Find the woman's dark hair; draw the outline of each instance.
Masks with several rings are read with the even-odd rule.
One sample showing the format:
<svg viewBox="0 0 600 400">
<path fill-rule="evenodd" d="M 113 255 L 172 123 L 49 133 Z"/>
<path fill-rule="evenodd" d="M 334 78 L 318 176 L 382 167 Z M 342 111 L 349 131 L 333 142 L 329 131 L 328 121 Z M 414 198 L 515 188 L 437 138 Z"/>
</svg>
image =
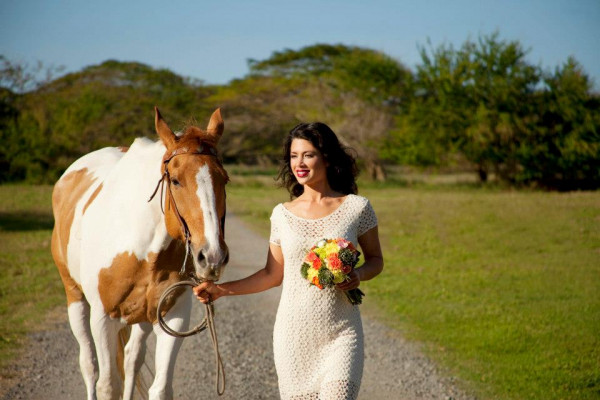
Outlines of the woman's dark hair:
<svg viewBox="0 0 600 400">
<path fill-rule="evenodd" d="M 357 194 L 358 190 L 356 183 L 358 172 L 355 157 L 351 154 L 353 150 L 341 144 L 336 135 L 326 124 L 319 122 L 302 123 L 294 127 L 289 133 L 284 143 L 282 163 L 277 177 L 280 187 L 285 187 L 290 193 L 291 198 L 300 196 L 305 188 L 297 182 L 290 165 L 291 147 L 293 139 L 303 139 L 309 141 L 322 154 L 327 165 L 326 174 L 329 185 L 334 190 L 343 194 Z"/>
</svg>

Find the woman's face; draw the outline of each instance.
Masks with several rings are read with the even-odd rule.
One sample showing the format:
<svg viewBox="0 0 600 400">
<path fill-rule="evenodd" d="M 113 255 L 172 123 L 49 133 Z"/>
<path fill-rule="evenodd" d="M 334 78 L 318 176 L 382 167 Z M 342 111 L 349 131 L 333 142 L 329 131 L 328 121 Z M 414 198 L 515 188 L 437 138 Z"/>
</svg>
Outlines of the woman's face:
<svg viewBox="0 0 600 400">
<path fill-rule="evenodd" d="M 327 179 L 326 168 L 327 166 L 322 154 L 314 147 L 310 141 L 303 139 L 293 139 L 290 150 L 290 166 L 293 173 L 297 180 L 301 185 L 314 184 Z"/>
</svg>

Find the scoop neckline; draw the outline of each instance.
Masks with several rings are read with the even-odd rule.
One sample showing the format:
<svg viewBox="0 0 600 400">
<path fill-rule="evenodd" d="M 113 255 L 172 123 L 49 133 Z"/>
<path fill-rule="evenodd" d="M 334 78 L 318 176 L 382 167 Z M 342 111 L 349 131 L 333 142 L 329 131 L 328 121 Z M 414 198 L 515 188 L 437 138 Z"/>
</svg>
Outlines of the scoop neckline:
<svg viewBox="0 0 600 400">
<path fill-rule="evenodd" d="M 347 201 L 352 194 L 347 194 L 344 199 L 337 208 L 330 213 L 322 217 L 316 218 L 305 218 L 298 216 L 286 208 L 283 204 L 284 203 L 280 203 L 281 206 L 284 210 L 295 218 L 302 220 L 309 221 L 317 221 L 322 220 L 331 216 L 338 212 Z"/>
</svg>

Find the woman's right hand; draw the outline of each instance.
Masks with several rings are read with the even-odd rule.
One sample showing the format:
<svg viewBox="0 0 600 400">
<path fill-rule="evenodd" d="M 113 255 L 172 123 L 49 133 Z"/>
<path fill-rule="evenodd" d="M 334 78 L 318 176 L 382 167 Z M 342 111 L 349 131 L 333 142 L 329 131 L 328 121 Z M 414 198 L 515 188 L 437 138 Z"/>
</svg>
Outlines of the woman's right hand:
<svg viewBox="0 0 600 400">
<path fill-rule="evenodd" d="M 196 296 L 198 300 L 205 304 L 207 304 L 210 300 L 214 301 L 223 295 L 222 290 L 216 285 L 215 285 L 213 281 L 206 281 L 193 288 L 193 291 Z"/>
</svg>

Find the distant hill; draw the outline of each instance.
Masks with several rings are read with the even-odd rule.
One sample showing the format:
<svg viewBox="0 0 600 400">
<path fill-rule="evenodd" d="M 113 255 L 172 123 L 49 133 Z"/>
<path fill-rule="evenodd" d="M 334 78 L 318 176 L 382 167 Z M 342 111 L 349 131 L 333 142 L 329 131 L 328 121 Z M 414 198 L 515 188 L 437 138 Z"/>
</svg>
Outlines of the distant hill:
<svg viewBox="0 0 600 400">
<path fill-rule="evenodd" d="M 183 126 L 192 115 L 207 116 L 210 108 L 205 99 L 215 90 L 183 78 L 166 69 L 155 69 L 141 63 L 110 61 L 88 67 L 79 72 L 68 74 L 50 82 L 33 91 L 22 94 L 16 94 L 6 90 L 2 96 L 2 140 L 9 145 L 0 151 L 2 180 L 54 181 L 73 160 L 86 153 L 105 146 L 127 145 L 136 137 L 145 136 L 154 137 L 154 120 L 153 107 L 157 104 L 174 128 Z"/>
</svg>

